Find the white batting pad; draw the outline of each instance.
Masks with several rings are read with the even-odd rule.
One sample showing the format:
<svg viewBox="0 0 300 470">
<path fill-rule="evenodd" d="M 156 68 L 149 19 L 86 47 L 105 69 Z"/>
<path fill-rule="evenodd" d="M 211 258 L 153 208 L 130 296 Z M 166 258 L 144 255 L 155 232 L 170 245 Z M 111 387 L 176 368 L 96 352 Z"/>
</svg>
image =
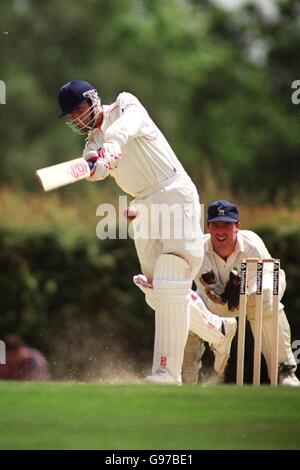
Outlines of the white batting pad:
<svg viewBox="0 0 300 470">
<path fill-rule="evenodd" d="M 152 371 L 153 375 L 159 368 L 166 368 L 174 378 L 180 380 L 184 351 L 189 329 L 189 299 L 192 280 L 190 277 L 190 271 L 189 266 L 186 261 L 175 255 L 164 254 L 159 256 L 155 266 L 153 280 L 153 287 L 156 298 L 155 325 L 155 337 L 153 363 Z"/>
<path fill-rule="evenodd" d="M 224 340 L 224 336 L 221 331 L 222 322 L 223 318 L 213 314 L 208 310 L 203 301 L 194 291 L 191 295 L 190 306 L 190 330 L 195 333 L 201 338 L 206 341 L 212 344 L 220 344 Z"/>
<path fill-rule="evenodd" d="M 224 336 L 221 331 L 222 322 L 225 318 L 214 314 L 208 309 L 201 298 L 197 294 L 195 291 L 190 290 L 190 301 L 189 305 L 190 313 L 190 323 L 189 330 L 194 333 L 205 341 L 216 345 L 224 341 Z M 157 296 L 156 296 L 152 285 L 150 285 L 145 275 L 140 274 L 133 277 L 134 283 L 144 292 L 147 304 L 155 311 L 157 307 Z"/>
</svg>

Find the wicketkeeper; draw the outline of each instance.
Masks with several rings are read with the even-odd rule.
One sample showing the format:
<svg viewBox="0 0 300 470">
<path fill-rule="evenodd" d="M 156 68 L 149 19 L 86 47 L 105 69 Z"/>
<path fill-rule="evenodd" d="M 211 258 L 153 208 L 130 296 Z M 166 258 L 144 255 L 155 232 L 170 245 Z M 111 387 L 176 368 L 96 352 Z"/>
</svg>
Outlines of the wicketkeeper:
<svg viewBox="0 0 300 470">
<path fill-rule="evenodd" d="M 203 236 L 200 226 L 200 206 L 197 190 L 163 135 L 136 97 L 126 92 L 119 94 L 115 102 L 109 105 L 102 105 L 99 97 L 94 87 L 86 81 L 76 80 L 64 84 L 59 93 L 59 102 L 62 114 L 68 116 L 67 124 L 76 132 L 87 135 L 83 156 L 89 163 L 92 168 L 90 181 L 101 180 L 111 175 L 122 190 L 134 197 L 133 206 L 139 208 L 138 215 L 134 221 L 135 243 L 143 275 L 135 276 L 135 282 L 146 294 L 147 300 L 155 310 L 155 336 L 152 374 L 145 380 L 155 383 L 181 383 L 181 370 L 184 351 L 189 329 L 213 344 L 216 353 L 215 364 L 216 370 L 221 372 L 226 365 L 232 339 L 236 330 L 236 320 L 231 318 L 223 319 L 209 312 L 200 298 L 191 292 L 192 281 L 199 270 L 203 259 Z M 159 222 L 165 213 L 169 213 L 170 228 L 167 235 Z M 159 220 L 152 224 L 152 207 L 165 209 L 159 215 Z M 180 237 L 177 232 L 180 225 L 184 228 Z M 174 205 L 181 210 L 169 211 Z"/>
<path fill-rule="evenodd" d="M 237 207 L 232 202 L 225 200 L 219 200 L 211 203 L 208 208 L 208 232 L 205 236 L 204 247 L 204 259 L 200 270 L 195 280 L 197 285 L 197 292 L 209 310 L 214 313 L 223 317 L 238 316 L 239 312 L 240 270 L 240 264 L 243 259 L 252 258 L 267 259 L 271 256 L 261 238 L 252 231 L 240 230 L 239 216 Z M 299 386 L 300 382 L 295 375 L 296 363 L 291 347 L 290 328 L 285 313 L 283 303 L 279 305 L 279 347 L 278 383 L 282 385 Z M 269 376 L 271 372 L 272 329 L 273 271 L 272 263 L 265 263 L 263 277 L 263 312 L 262 335 L 262 351 L 267 364 Z M 254 335 L 255 314 L 256 264 L 248 265 L 248 275 L 247 290 L 249 294 L 247 300 L 247 318 L 250 322 L 251 328 Z M 286 287 L 285 272 L 280 269 L 279 294 L 281 300 Z M 192 342 L 191 345 L 187 344 L 187 349 L 193 348 Z M 191 368 L 190 363 L 183 367 Z"/>
</svg>

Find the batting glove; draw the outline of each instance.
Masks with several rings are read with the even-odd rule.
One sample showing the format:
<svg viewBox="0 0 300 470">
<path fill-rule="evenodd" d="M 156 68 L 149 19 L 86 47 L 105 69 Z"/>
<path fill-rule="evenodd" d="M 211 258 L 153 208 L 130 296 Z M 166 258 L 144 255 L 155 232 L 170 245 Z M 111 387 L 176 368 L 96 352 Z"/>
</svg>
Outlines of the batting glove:
<svg viewBox="0 0 300 470">
<path fill-rule="evenodd" d="M 105 142 L 102 147 L 99 151 L 98 154 L 99 158 L 103 158 L 105 162 L 106 167 L 110 169 L 111 170 L 116 169 L 118 165 L 121 158 L 121 148 L 119 144 L 115 142 Z"/>
</svg>

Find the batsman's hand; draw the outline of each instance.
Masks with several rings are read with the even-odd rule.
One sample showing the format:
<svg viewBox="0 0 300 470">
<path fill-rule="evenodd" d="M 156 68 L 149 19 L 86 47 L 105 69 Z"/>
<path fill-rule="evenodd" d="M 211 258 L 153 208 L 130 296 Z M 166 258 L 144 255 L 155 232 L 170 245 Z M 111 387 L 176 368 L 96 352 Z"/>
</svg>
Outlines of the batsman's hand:
<svg viewBox="0 0 300 470">
<path fill-rule="evenodd" d="M 112 142 L 105 142 L 102 146 L 98 153 L 99 158 L 103 158 L 108 169 L 112 170 L 116 168 L 117 168 L 118 165 L 121 158 L 121 148 L 119 144 L 115 142 L 111 141 Z"/>
<path fill-rule="evenodd" d="M 233 312 L 239 309 L 240 284 L 240 277 L 238 273 L 235 269 L 234 269 L 230 271 L 229 279 L 225 287 L 225 295 L 227 300 L 228 306 L 228 310 L 232 312 Z"/>
</svg>

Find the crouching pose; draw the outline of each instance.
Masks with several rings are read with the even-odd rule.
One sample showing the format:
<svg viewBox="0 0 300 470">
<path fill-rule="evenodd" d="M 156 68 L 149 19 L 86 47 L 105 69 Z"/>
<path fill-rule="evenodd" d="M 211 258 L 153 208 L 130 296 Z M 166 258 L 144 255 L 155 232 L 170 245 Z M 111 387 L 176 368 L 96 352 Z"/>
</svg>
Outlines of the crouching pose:
<svg viewBox="0 0 300 470">
<path fill-rule="evenodd" d="M 197 290 L 198 294 L 210 312 L 223 317 L 231 317 L 239 315 L 240 264 L 243 259 L 250 258 L 258 258 L 263 259 L 272 258 L 261 238 L 254 232 L 240 229 L 239 214 L 236 206 L 231 202 L 224 200 L 218 200 L 210 204 L 208 208 L 208 232 L 205 236 L 204 247 L 204 261 L 196 278 Z M 290 327 L 284 311 L 284 306 L 280 302 L 279 313 L 279 338 L 278 383 L 282 385 L 299 386 L 300 382 L 295 374 L 296 364 L 291 347 Z M 262 335 L 262 352 L 267 364 L 269 377 L 271 370 L 272 326 L 272 296 L 273 282 L 272 263 L 266 263 L 263 274 L 263 312 Z M 247 318 L 250 322 L 251 328 L 254 334 L 255 315 L 256 267 L 253 263 L 248 269 L 247 302 Z M 280 272 L 279 293 L 281 299 L 284 293 L 286 285 L 285 274 L 281 268 Z M 193 357 L 201 357 L 199 345 L 194 345 L 190 339 L 186 346 L 188 350 L 193 352 Z M 191 365 L 188 363 L 183 365 L 183 369 L 191 369 Z M 194 366 L 196 371 L 197 365 L 195 361 Z"/>
</svg>

